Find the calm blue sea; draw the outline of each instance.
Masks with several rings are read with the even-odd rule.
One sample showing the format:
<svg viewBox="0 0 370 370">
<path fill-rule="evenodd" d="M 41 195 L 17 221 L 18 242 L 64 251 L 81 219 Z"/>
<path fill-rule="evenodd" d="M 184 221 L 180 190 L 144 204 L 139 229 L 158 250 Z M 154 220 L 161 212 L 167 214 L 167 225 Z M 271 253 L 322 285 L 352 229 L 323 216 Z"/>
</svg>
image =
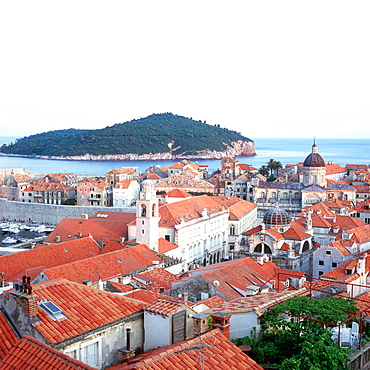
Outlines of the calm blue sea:
<svg viewBox="0 0 370 370">
<path fill-rule="evenodd" d="M 142 173 L 143 171 L 152 165 L 169 166 L 177 161 L 103 161 L 99 162 L 46 160 L 16 157 L 4 157 L 0 156 L 0 168 L 12 168 L 21 167 L 33 174 L 43 174 L 61 172 L 70 172 L 78 174 L 82 174 L 103 175 L 113 169 L 128 166 L 134 166 L 139 168 Z M 239 163 L 247 163 L 257 168 L 266 163 L 271 158 L 278 160 L 285 166 L 285 164 L 292 164 L 304 161 L 306 157 L 312 150 L 313 139 L 303 138 L 299 139 L 295 138 L 255 138 L 257 156 L 253 157 L 238 157 Z M 343 166 L 347 164 L 370 164 L 370 139 L 316 139 L 318 150 L 325 162 L 332 161 Z M 199 164 L 209 164 L 210 173 L 220 167 L 220 160 L 198 160 Z M 14 141 L 16 137 L 0 137 L 0 145 Z"/>
</svg>

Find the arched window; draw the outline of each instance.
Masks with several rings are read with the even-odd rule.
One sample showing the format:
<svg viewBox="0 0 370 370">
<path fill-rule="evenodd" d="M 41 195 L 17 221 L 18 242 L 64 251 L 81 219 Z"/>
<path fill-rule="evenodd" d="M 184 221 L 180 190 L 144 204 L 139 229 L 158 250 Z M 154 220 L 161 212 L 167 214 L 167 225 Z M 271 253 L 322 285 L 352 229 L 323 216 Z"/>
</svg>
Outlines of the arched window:
<svg viewBox="0 0 370 370">
<path fill-rule="evenodd" d="M 303 245 L 302 252 L 302 253 L 308 250 L 309 250 L 309 242 L 307 241 L 305 241 Z"/>
<path fill-rule="evenodd" d="M 271 196 L 272 198 L 276 198 L 276 192 L 272 192 Z"/>
<path fill-rule="evenodd" d="M 255 253 L 272 254 L 270 247 L 266 244 L 264 243 L 260 243 L 255 247 L 254 251 Z"/>
<path fill-rule="evenodd" d="M 155 216 L 156 206 L 156 204 L 153 204 L 152 209 L 152 216 Z"/>
<path fill-rule="evenodd" d="M 283 199 L 287 199 L 288 197 L 288 193 L 287 192 L 283 192 L 282 197 Z"/>
<path fill-rule="evenodd" d="M 235 235 L 235 225 L 233 224 L 231 224 L 229 230 L 229 234 L 233 236 Z"/>
<path fill-rule="evenodd" d="M 346 200 L 348 200 L 348 195 L 346 194 L 345 193 L 343 199 Z"/>
<path fill-rule="evenodd" d="M 142 204 L 141 207 L 141 217 L 146 217 L 146 205 Z"/>
</svg>

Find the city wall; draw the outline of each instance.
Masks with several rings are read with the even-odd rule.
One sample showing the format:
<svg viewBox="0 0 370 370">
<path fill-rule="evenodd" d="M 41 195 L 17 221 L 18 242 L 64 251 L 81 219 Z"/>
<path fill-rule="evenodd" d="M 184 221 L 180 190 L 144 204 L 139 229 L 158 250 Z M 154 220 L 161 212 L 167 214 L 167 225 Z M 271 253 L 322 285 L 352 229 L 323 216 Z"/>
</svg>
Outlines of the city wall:
<svg viewBox="0 0 370 370">
<path fill-rule="evenodd" d="M 90 217 L 99 211 L 134 213 L 136 212 L 135 207 L 103 207 L 81 206 L 71 206 L 44 204 L 28 203 L 13 201 L 8 201 L 4 199 L 0 199 L 0 219 L 8 219 L 9 221 L 18 220 L 27 222 L 44 223 L 55 225 L 59 223 L 64 218 L 81 218 L 82 214 L 86 214 Z"/>
</svg>

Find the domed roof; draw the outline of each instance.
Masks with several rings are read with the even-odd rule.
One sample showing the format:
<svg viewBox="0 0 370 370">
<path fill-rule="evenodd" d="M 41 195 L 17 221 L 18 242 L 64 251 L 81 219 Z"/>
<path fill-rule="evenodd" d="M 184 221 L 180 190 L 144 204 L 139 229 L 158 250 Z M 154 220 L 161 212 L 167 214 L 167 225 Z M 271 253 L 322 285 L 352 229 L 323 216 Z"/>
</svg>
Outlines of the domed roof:
<svg viewBox="0 0 370 370">
<path fill-rule="evenodd" d="M 325 167 L 325 163 L 323 159 L 319 153 L 318 152 L 317 146 L 315 140 L 314 143 L 312 147 L 312 153 L 307 156 L 303 164 L 304 167 Z"/>
<path fill-rule="evenodd" d="M 278 207 L 274 207 L 267 211 L 267 212 L 264 216 L 263 221 L 266 225 L 267 226 L 277 226 L 290 225 L 290 218 L 287 212 L 284 210 Z"/>
</svg>

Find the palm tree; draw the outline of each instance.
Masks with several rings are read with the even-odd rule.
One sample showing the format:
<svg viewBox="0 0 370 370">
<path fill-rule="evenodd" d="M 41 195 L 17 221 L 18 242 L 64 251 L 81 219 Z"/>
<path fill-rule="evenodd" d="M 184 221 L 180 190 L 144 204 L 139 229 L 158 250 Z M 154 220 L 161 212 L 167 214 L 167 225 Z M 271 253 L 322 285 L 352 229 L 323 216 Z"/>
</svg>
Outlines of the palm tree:
<svg viewBox="0 0 370 370">
<path fill-rule="evenodd" d="M 267 166 L 265 166 L 269 169 L 270 173 L 270 177 L 277 176 L 277 173 L 278 169 L 282 168 L 282 166 L 281 162 L 274 159 L 270 159 L 267 163 Z"/>
<path fill-rule="evenodd" d="M 262 175 L 267 177 L 269 174 L 269 169 L 266 165 L 262 165 L 259 169 L 259 173 Z"/>
</svg>

